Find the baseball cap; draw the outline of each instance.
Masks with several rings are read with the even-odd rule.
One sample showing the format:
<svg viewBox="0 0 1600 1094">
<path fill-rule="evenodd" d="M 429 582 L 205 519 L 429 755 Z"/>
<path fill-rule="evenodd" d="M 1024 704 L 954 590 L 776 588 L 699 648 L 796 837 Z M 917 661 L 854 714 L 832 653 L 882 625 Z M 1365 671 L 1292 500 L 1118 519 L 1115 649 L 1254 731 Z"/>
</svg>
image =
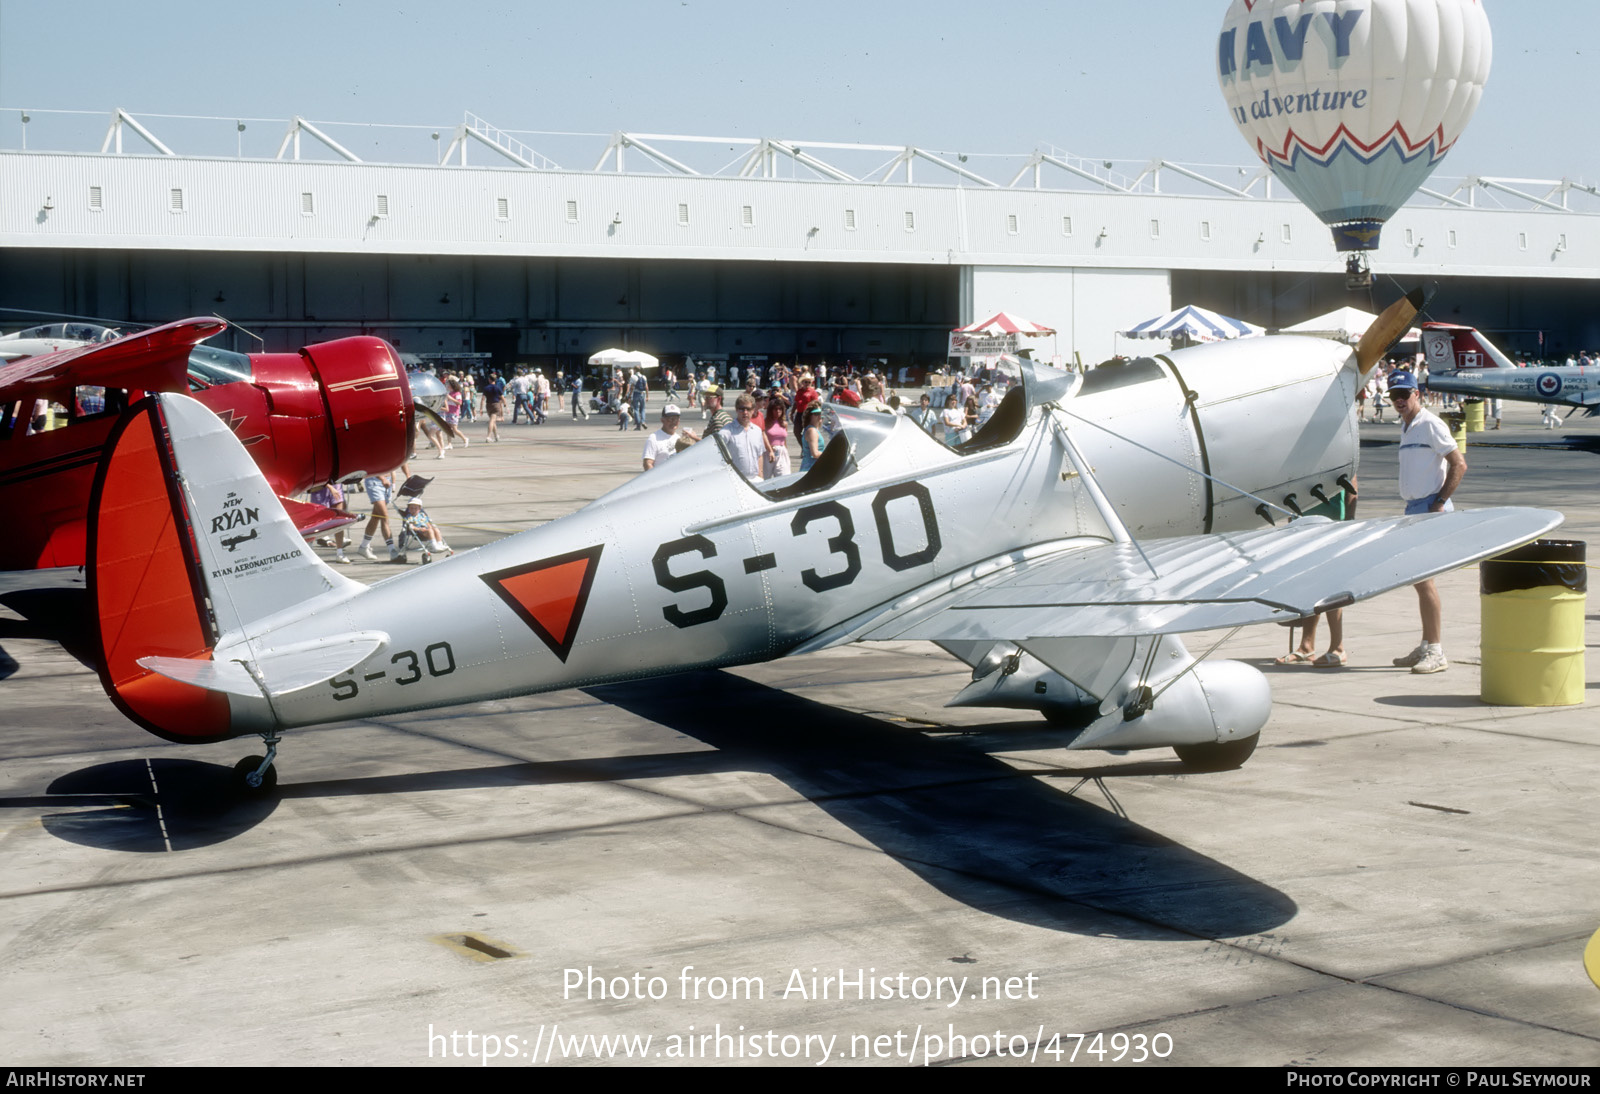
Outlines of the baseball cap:
<svg viewBox="0 0 1600 1094">
<path fill-rule="evenodd" d="M 677 416 L 681 416 L 681 410 L 676 404 L 668 403 L 662 409 L 661 414 L 664 416 L 672 415 Z"/>
<path fill-rule="evenodd" d="M 1395 371 L 1388 377 L 1388 390 L 1392 392 L 1400 390 L 1416 391 L 1418 386 L 1415 377 L 1411 372 L 1403 371 Z"/>
</svg>

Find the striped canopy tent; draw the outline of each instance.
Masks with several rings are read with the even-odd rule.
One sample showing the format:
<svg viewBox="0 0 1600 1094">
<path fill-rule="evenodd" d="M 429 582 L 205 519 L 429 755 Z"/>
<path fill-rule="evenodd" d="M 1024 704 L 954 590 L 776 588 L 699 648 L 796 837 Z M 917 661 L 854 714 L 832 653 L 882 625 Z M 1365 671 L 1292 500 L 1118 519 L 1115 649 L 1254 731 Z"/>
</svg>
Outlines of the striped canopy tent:
<svg viewBox="0 0 1600 1094">
<path fill-rule="evenodd" d="M 1001 311 L 981 321 L 962 327 L 956 328 L 953 333 L 973 335 L 1013 335 L 1036 336 L 1053 335 L 1057 331 L 1008 312 Z"/>
<path fill-rule="evenodd" d="M 1264 334 L 1264 328 L 1194 306 L 1186 306 L 1116 333 L 1123 337 L 1151 339 L 1167 339 L 1182 338 L 1197 342 L 1211 342 Z"/>
</svg>

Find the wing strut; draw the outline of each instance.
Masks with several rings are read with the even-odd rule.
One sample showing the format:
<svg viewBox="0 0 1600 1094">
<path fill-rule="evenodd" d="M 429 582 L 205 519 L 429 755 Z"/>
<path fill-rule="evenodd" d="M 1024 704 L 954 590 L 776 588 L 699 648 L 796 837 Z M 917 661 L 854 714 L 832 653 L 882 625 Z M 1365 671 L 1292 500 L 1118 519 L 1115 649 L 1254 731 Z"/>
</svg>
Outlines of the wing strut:
<svg viewBox="0 0 1600 1094">
<path fill-rule="evenodd" d="M 1112 506 L 1101 488 L 1088 463 L 1069 436 L 1066 428 L 1052 416 L 1051 422 L 1056 436 L 1065 449 L 1070 459 L 1080 476 L 1092 502 L 1106 524 L 1115 542 L 1130 544 L 1138 553 L 1153 576 L 1161 577 L 1141 546 L 1128 530 Z"/>
</svg>

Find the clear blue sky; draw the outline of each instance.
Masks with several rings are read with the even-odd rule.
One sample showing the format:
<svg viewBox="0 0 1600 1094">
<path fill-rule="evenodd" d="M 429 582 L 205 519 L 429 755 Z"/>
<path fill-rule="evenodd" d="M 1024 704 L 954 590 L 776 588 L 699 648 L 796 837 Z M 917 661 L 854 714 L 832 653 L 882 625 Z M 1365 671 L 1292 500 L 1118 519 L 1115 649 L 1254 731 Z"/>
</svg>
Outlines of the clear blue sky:
<svg viewBox="0 0 1600 1094">
<path fill-rule="evenodd" d="M 19 108 L 282 118 L 297 114 L 320 121 L 408 123 L 448 130 L 470 109 L 505 130 L 628 131 L 910 144 L 969 153 L 1026 153 L 1044 142 L 1093 158 L 1247 164 L 1252 156 L 1226 116 L 1214 76 L 1215 44 L 1226 0 L 924 2 L 693 0 L 586 0 L 582 3 L 438 3 L 286 0 L 254 4 L 187 0 L 0 0 L 0 146 L 17 147 Z M 1439 173 L 1600 180 L 1592 105 L 1600 88 L 1600 5 L 1591 0 L 1485 0 L 1495 36 L 1494 64 L 1482 106 Z M 281 129 L 251 126 L 247 154 L 271 155 Z M 104 117 L 84 123 L 99 139 Z M 48 143 L 38 118 L 32 144 Z M 163 136 L 182 127 L 151 122 Z"/>
</svg>

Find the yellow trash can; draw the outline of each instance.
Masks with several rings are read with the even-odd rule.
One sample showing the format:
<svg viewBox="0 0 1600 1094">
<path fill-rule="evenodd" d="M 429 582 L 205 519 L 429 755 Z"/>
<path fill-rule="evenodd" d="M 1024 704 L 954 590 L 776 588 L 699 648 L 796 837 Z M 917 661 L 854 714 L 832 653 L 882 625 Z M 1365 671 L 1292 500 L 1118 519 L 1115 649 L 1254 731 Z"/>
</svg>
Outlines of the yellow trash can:
<svg viewBox="0 0 1600 1094">
<path fill-rule="evenodd" d="M 1487 403 L 1482 400 L 1469 400 L 1463 402 L 1466 428 L 1467 432 L 1482 432 L 1485 428 L 1485 414 Z"/>
<path fill-rule="evenodd" d="M 1539 540 L 1480 564 L 1481 647 L 1482 651 L 1480 699 L 1488 704 L 1516 706 L 1560 706 L 1581 704 L 1585 698 L 1584 631 L 1587 579 L 1583 541 Z"/>
<path fill-rule="evenodd" d="M 1439 416 L 1446 425 L 1460 450 L 1464 451 L 1467 445 L 1467 432 L 1464 415 L 1459 411 L 1444 411 Z"/>
</svg>

